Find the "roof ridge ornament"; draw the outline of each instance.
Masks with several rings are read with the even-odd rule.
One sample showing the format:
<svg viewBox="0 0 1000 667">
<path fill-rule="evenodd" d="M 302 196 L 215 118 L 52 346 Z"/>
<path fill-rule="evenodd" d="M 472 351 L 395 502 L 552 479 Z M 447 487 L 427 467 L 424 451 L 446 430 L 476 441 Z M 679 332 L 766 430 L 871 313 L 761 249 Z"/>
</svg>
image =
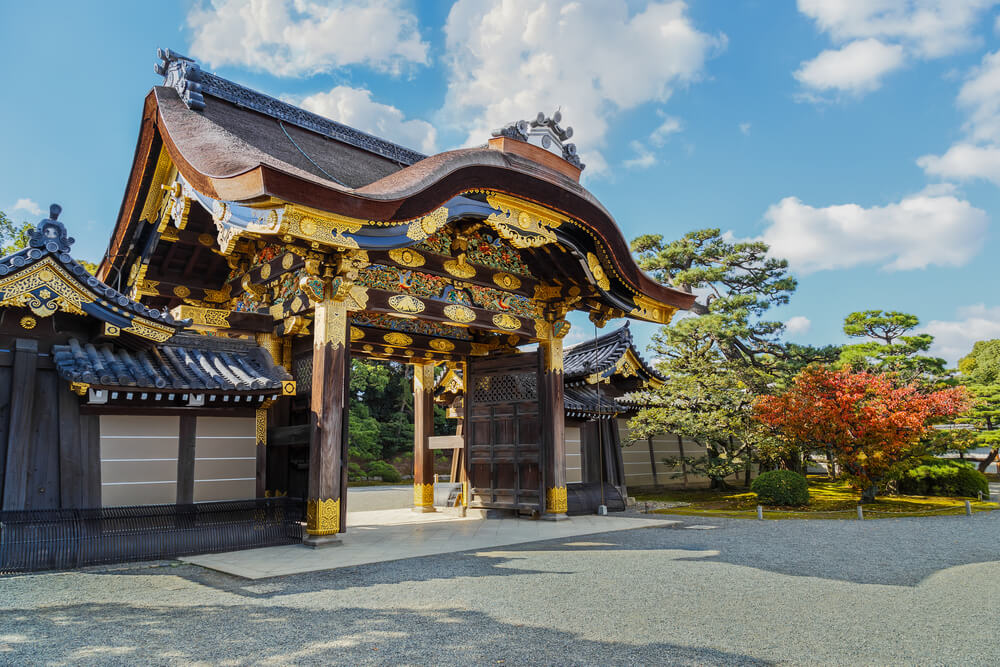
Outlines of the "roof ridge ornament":
<svg viewBox="0 0 1000 667">
<path fill-rule="evenodd" d="M 65 225 L 57 220 L 62 211 L 61 205 L 55 204 L 50 205 L 48 218 L 42 220 L 32 229 L 28 231 L 29 238 L 28 243 L 29 247 L 34 248 L 44 249 L 51 253 L 68 253 L 71 245 L 75 242 L 75 238 L 69 237 Z"/>
<path fill-rule="evenodd" d="M 157 48 L 157 56 L 162 62 L 154 65 L 154 71 L 164 77 L 164 85 L 175 89 L 182 100 L 189 109 L 199 111 L 206 107 L 202 93 L 202 70 L 194 59 L 184 56 L 170 49 L 161 49 Z"/>
<path fill-rule="evenodd" d="M 492 137 L 504 137 L 537 145 L 548 151 L 557 155 L 577 168 L 582 171 L 585 167 L 578 155 L 576 144 L 567 142 L 573 135 L 573 128 L 568 126 L 564 128 L 559 124 L 563 118 L 558 108 L 550 117 L 540 111 L 532 121 L 521 120 L 512 122 L 492 131 Z"/>
</svg>

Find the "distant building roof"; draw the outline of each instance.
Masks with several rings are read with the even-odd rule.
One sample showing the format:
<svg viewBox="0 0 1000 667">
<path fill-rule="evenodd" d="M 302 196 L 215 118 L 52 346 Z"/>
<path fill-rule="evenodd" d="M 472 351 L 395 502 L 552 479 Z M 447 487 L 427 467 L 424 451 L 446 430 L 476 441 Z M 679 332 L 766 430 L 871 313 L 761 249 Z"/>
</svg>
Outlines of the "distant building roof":
<svg viewBox="0 0 1000 667">
<path fill-rule="evenodd" d="M 603 380 L 617 373 L 623 375 L 633 374 L 643 381 L 656 383 L 664 381 L 662 376 L 646 362 L 635 347 L 628 321 L 622 327 L 588 341 L 581 342 L 566 349 L 564 353 L 564 375 L 567 386 L 586 383 L 589 378 L 598 372 Z"/>
</svg>

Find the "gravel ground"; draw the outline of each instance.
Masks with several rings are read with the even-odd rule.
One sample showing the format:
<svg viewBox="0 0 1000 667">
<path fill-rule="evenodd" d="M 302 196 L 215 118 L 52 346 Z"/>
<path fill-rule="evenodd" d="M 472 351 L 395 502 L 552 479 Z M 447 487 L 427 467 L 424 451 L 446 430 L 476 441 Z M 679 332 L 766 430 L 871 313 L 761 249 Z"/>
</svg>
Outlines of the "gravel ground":
<svg viewBox="0 0 1000 667">
<path fill-rule="evenodd" d="M 870 521 L 755 521 L 674 517 L 683 523 L 504 548 L 496 551 L 429 557 L 253 582 L 174 563 L 0 578 L 0 664 L 527 664 L 1000 664 L 1000 646 L 991 633 L 1000 602 L 1000 511 L 972 516 Z M 694 524 L 717 526 L 714 530 L 687 530 Z"/>
</svg>

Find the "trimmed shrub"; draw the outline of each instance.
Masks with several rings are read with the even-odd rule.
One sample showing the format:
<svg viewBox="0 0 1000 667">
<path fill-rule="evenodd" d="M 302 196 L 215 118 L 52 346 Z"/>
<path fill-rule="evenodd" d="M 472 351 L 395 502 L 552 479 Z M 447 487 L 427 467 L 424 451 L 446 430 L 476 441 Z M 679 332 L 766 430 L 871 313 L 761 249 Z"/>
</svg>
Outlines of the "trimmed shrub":
<svg viewBox="0 0 1000 667">
<path fill-rule="evenodd" d="M 354 462 L 349 462 L 348 467 L 348 477 L 349 481 L 357 481 L 361 480 L 365 477 L 365 473 L 358 463 Z"/>
<path fill-rule="evenodd" d="M 796 472 L 785 470 L 776 470 L 763 473 L 754 480 L 751 485 L 751 491 L 757 495 L 758 502 L 763 505 L 795 506 L 806 505 L 809 501 L 809 493 L 807 479 Z"/>
<path fill-rule="evenodd" d="M 384 461 L 379 460 L 370 462 L 367 466 L 367 474 L 372 477 L 379 476 L 384 482 L 397 483 L 402 482 L 402 477 L 395 467 Z"/>
<path fill-rule="evenodd" d="M 899 493 L 907 495 L 976 497 L 980 490 L 984 496 L 988 498 L 989 490 L 987 478 L 969 463 L 958 460 L 929 458 L 923 460 L 921 464 L 907 470 L 899 481 Z"/>
</svg>

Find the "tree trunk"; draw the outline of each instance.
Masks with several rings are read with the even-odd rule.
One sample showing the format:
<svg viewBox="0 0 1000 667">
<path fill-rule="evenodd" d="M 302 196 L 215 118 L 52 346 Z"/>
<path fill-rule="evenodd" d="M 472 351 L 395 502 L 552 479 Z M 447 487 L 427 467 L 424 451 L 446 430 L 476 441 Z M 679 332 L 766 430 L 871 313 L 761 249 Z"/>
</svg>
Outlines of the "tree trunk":
<svg viewBox="0 0 1000 667">
<path fill-rule="evenodd" d="M 684 456 L 683 439 L 681 435 L 677 435 L 679 452 L 679 456 L 681 460 L 683 487 L 686 491 L 688 487 L 688 478 L 686 461 Z"/>
<path fill-rule="evenodd" d="M 835 480 L 837 476 L 833 456 L 833 452 L 832 447 L 828 446 L 826 448 L 827 467 L 828 469 L 828 476 L 831 480 Z"/>
<path fill-rule="evenodd" d="M 656 466 L 653 442 L 653 437 L 648 435 L 647 440 L 650 462 L 652 477 L 654 486 L 659 487 Z"/>
<path fill-rule="evenodd" d="M 988 456 L 982 461 L 978 465 L 978 471 L 985 473 L 988 468 L 993 462 L 997 460 L 998 454 L 1000 454 L 1000 449 L 993 448 L 990 452 Z"/>
<path fill-rule="evenodd" d="M 861 500 L 859 501 L 863 504 L 866 503 L 875 502 L 876 496 L 878 489 L 876 485 L 872 485 L 862 490 Z"/>
<path fill-rule="evenodd" d="M 751 480 L 752 472 L 751 468 L 752 464 L 752 449 L 749 443 L 746 447 L 746 455 L 745 480 L 745 485 L 748 489 L 751 484 Z"/>
</svg>

